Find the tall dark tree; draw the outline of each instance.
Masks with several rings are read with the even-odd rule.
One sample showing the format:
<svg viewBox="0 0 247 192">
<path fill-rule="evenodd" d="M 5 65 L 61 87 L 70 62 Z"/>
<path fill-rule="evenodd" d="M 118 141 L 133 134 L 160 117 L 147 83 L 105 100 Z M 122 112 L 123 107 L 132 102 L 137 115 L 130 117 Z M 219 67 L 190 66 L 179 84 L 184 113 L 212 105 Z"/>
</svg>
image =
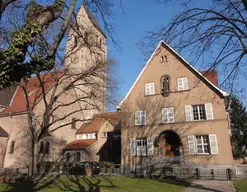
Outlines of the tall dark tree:
<svg viewBox="0 0 247 192">
<path fill-rule="evenodd" d="M 247 145 L 247 113 L 246 108 L 243 104 L 238 98 L 237 96 L 232 96 L 231 99 L 231 105 L 230 103 L 231 110 L 230 115 L 231 123 L 232 135 L 231 139 L 233 150 L 234 159 L 235 158 L 239 158 L 243 157 L 247 155 L 246 151 Z"/>
</svg>

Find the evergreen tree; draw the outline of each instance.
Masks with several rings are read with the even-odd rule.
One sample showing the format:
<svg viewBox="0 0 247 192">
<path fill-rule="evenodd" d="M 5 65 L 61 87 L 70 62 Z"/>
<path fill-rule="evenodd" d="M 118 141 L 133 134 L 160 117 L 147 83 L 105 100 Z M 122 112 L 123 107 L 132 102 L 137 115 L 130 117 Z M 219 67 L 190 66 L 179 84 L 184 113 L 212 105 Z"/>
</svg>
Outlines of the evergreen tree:
<svg viewBox="0 0 247 192">
<path fill-rule="evenodd" d="M 232 145 L 233 153 L 234 158 L 239 158 L 243 157 L 247 155 L 246 151 L 247 147 L 247 113 L 246 108 L 236 95 L 235 95 L 231 97 L 231 101 L 230 106 L 231 110 L 230 114 L 231 124 L 232 133 L 231 140 Z"/>
</svg>

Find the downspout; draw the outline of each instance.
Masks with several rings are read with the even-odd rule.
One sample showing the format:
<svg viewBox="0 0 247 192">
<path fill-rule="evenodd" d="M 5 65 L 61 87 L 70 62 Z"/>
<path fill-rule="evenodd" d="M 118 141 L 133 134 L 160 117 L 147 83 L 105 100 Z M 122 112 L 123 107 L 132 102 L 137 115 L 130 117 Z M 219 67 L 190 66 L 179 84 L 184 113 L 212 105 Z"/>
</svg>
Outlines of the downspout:
<svg viewBox="0 0 247 192">
<path fill-rule="evenodd" d="M 5 163 L 5 158 L 7 150 L 8 142 L 11 134 L 12 126 L 12 114 L 10 111 L 9 115 L 10 119 L 10 126 L 7 140 L 6 141 L 6 145 L 3 157 L 2 167 L 4 167 Z"/>
</svg>

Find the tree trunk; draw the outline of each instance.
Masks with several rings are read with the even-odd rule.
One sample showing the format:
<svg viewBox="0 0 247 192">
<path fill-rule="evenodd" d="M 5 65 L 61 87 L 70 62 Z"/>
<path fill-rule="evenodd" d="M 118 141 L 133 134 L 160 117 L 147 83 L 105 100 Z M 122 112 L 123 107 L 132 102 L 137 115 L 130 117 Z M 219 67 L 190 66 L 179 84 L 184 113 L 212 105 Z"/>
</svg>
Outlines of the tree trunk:
<svg viewBox="0 0 247 192">
<path fill-rule="evenodd" d="M 35 176 L 37 171 L 38 155 L 38 138 L 34 137 L 32 140 L 31 155 L 31 160 L 30 165 L 31 163 L 30 170 L 30 176 L 33 177 Z"/>
</svg>

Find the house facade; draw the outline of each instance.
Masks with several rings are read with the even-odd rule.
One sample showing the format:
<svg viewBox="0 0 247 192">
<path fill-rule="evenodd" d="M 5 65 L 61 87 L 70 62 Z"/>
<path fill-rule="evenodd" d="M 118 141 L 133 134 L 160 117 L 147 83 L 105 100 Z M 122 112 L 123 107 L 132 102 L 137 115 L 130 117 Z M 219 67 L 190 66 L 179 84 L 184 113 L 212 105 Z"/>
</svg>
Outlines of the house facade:
<svg viewBox="0 0 247 192">
<path fill-rule="evenodd" d="M 121 120 L 122 130 L 122 141 L 121 164 L 125 166 L 146 165 L 153 165 L 157 164 L 168 165 L 172 163 L 176 163 L 199 166 L 208 165 L 229 165 L 233 163 L 232 149 L 230 142 L 230 132 L 228 112 L 228 94 L 217 87 L 218 81 L 216 71 L 212 70 L 200 72 L 192 66 L 165 42 L 161 41 L 125 97 L 119 104 L 118 108 L 124 116 Z"/>
<path fill-rule="evenodd" d="M 120 163 L 121 140 L 115 136 L 120 136 L 119 132 L 117 135 L 119 119 L 118 113 L 112 112 L 107 113 L 102 113 L 94 116 L 92 120 L 88 123 L 84 123 L 77 131 L 75 140 L 67 144 L 63 151 L 63 161 L 66 162 L 75 163 L 83 161 L 108 161 L 118 163 Z"/>
<path fill-rule="evenodd" d="M 53 131 L 45 137 L 40 140 L 38 147 L 38 163 L 43 162 L 54 162 L 60 159 L 63 148 L 69 143 L 75 140 L 76 132 L 87 119 L 91 119 L 94 114 L 105 112 L 105 79 L 106 71 L 99 69 L 99 76 L 93 75 L 86 80 L 96 87 L 76 86 L 72 87 L 59 97 L 53 107 L 58 109 L 52 115 L 52 126 L 48 129 Z M 82 5 L 78 12 L 77 18 L 80 26 L 76 32 L 72 26 L 69 32 L 65 57 L 64 70 L 60 71 L 46 73 L 41 76 L 45 93 L 45 97 L 48 102 L 54 92 L 58 95 L 63 91 L 63 89 L 81 75 L 89 73 L 90 68 L 100 62 L 105 66 L 107 52 L 106 45 L 106 38 L 99 26 L 95 17 Z M 0 168 L 14 168 L 27 167 L 30 165 L 31 153 L 30 147 L 31 145 L 31 136 L 28 125 L 25 94 L 20 85 L 11 90 L 2 90 L 0 93 L 0 100 L 5 102 L 0 104 L 1 109 L 0 113 Z M 41 95 L 42 90 L 37 76 L 32 76 L 27 83 L 27 91 L 30 104 L 34 108 L 33 115 L 35 126 L 41 126 L 45 108 L 44 100 Z M 60 83 L 55 90 L 54 87 L 57 76 L 61 76 Z M 86 78 L 81 78 L 85 81 L 78 81 L 79 85 L 85 83 Z M 89 97 L 92 90 L 96 90 L 93 97 Z M 90 53 L 89 49 L 93 49 L 93 52 Z M 65 76 L 63 71 L 68 71 Z M 94 105 L 91 109 L 89 104 Z M 89 37 L 85 40 L 85 35 Z M 87 98 L 82 101 L 83 97 Z"/>
</svg>

